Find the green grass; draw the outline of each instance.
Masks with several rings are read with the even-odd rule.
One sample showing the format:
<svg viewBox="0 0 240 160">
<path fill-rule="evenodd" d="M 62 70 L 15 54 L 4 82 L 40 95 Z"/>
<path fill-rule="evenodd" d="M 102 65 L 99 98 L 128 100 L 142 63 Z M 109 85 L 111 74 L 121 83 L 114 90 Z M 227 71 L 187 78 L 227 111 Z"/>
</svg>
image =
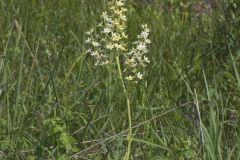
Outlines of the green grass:
<svg viewBox="0 0 240 160">
<path fill-rule="evenodd" d="M 96 25 L 99 21 L 100 15 L 107 7 L 107 1 L 103 0 L 54 0 L 50 1 L 22 0 L 0 1 L 0 159 L 72 159 L 76 157 L 80 159 L 123 159 L 128 147 L 128 108 L 120 79 L 111 71 L 103 67 L 94 66 L 93 58 L 86 53 L 85 42 L 85 32 Z M 190 8 L 192 1 L 181 1 L 186 5 L 181 6 L 179 1 L 137 1 L 131 0 L 127 2 L 128 14 L 128 28 L 129 42 L 132 42 L 140 31 L 140 24 L 147 23 L 151 30 L 150 37 L 152 41 L 149 52 L 150 64 L 146 69 L 146 76 L 137 86 L 130 89 L 132 140 L 130 155 L 130 159 L 162 160 L 175 159 L 236 160 L 240 159 L 240 128 L 239 124 L 240 102 L 240 42 L 239 38 L 240 14 L 238 9 L 240 5 L 238 1 L 224 1 L 221 9 L 214 11 L 211 15 L 195 17 Z M 201 122 L 197 117 L 201 114 Z"/>
</svg>

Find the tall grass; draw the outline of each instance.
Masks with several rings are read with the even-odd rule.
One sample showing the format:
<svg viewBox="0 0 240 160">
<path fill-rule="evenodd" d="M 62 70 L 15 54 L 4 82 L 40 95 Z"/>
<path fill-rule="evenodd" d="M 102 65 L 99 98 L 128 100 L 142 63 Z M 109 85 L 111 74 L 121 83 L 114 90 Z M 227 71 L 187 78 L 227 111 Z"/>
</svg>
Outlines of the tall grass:
<svg viewBox="0 0 240 160">
<path fill-rule="evenodd" d="M 93 58 L 85 52 L 86 31 L 99 23 L 99 16 L 107 7 L 107 1 L 87 0 L 60 1 L 10 0 L 0 2 L 0 159 L 74 159 L 123 159 L 128 147 L 128 111 L 121 81 L 110 72 L 103 67 L 95 67 Z M 139 25 L 147 23 L 151 31 L 151 46 L 149 50 L 151 63 L 146 69 L 145 78 L 135 88 L 131 88 L 131 119 L 132 139 L 129 159 L 223 159 L 240 159 L 239 115 L 240 93 L 239 67 L 240 63 L 239 36 L 238 28 L 240 23 L 239 1 L 222 1 L 222 8 L 205 15 L 195 16 L 191 8 L 192 1 L 147 1 L 143 0 L 137 1 L 129 0 L 127 4 L 128 12 L 128 28 L 129 42 L 133 41 L 140 30 Z"/>
</svg>

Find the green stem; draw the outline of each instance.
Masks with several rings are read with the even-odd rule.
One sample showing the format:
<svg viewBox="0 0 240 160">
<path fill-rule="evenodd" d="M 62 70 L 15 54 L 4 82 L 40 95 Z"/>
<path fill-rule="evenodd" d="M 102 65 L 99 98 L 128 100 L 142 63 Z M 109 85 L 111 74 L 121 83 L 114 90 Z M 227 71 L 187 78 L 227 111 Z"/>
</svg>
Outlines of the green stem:
<svg viewBox="0 0 240 160">
<path fill-rule="evenodd" d="M 121 67 L 119 60 L 119 56 L 116 56 L 116 59 L 118 68 L 118 72 L 122 85 L 124 93 L 126 97 L 128 112 L 128 120 L 129 126 L 128 141 L 128 148 L 124 158 L 124 160 L 129 160 L 131 147 L 132 139 L 131 134 L 132 136 L 132 129 L 131 114 L 131 109 L 129 97 L 125 84 L 123 78 L 122 74 Z"/>
</svg>

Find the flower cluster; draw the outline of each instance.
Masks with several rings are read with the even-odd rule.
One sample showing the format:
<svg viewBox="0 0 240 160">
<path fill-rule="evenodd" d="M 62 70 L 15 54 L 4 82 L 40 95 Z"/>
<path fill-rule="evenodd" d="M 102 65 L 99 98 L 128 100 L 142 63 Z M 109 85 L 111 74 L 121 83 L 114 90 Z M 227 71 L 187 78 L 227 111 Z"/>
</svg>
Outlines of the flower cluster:
<svg viewBox="0 0 240 160">
<path fill-rule="evenodd" d="M 143 79 L 143 70 L 147 65 L 150 61 L 146 55 L 148 52 L 147 45 L 151 43 L 150 39 L 148 38 L 150 30 L 148 28 L 146 24 L 141 26 L 143 30 L 140 35 L 136 36 L 138 40 L 133 43 L 136 46 L 129 51 L 131 52 L 129 52 L 124 55 L 125 57 L 125 65 L 126 67 L 124 71 L 126 74 L 125 79 L 130 80 L 135 80 L 135 81 Z"/>
<path fill-rule="evenodd" d="M 126 34 L 126 26 L 127 18 L 126 14 L 127 10 L 124 6 L 125 6 L 125 0 L 114 0 L 110 5 L 108 12 L 103 12 L 101 16 L 101 23 L 98 24 L 95 30 L 91 29 L 90 31 L 86 32 L 87 36 L 86 42 L 89 48 L 87 52 L 94 57 L 95 61 L 95 65 L 105 65 L 113 62 L 115 57 L 120 55 L 124 55 L 124 64 L 125 68 L 123 74 L 124 72 L 124 79 L 131 81 L 133 80 L 135 81 L 143 79 L 143 72 L 140 72 L 140 70 L 147 66 L 148 63 L 150 62 L 146 54 L 148 52 L 147 45 L 151 43 L 148 38 L 150 30 L 148 29 L 147 25 L 142 25 L 143 32 L 137 37 L 137 41 L 133 43 L 134 47 L 129 51 L 126 41 L 128 37 Z"/>
<path fill-rule="evenodd" d="M 89 44 L 89 48 L 88 53 L 90 53 L 95 59 L 96 60 L 95 65 L 104 65 L 110 63 L 113 56 L 112 53 L 117 53 L 122 52 L 126 50 L 126 45 L 123 40 L 128 38 L 125 32 L 127 19 L 125 14 L 127 10 L 124 6 L 125 1 L 123 0 L 118 0 L 111 4 L 110 10 L 110 14 L 106 13 L 108 12 L 103 12 L 101 16 L 102 22 L 98 24 L 99 30 L 99 34 L 98 34 L 94 36 L 93 34 L 94 30 L 92 29 L 86 33 L 89 36 L 86 41 L 87 44 Z"/>
</svg>

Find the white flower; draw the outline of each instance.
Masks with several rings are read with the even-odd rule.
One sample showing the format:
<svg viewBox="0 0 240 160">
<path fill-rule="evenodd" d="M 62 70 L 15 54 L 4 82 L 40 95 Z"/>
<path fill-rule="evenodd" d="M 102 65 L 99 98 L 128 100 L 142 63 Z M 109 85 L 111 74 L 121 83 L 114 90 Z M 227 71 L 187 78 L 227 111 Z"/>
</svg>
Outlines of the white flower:
<svg viewBox="0 0 240 160">
<path fill-rule="evenodd" d="M 114 23 L 113 22 L 112 18 L 108 18 L 104 19 L 108 22 L 108 24 Z"/>
<path fill-rule="evenodd" d="M 149 61 L 148 57 L 144 56 L 144 60 L 146 63 L 150 63 L 150 59 Z"/>
<path fill-rule="evenodd" d="M 123 31 L 125 28 L 125 26 L 123 25 L 118 24 L 120 25 L 116 25 L 117 28 L 123 32 Z"/>
<path fill-rule="evenodd" d="M 127 21 L 127 19 L 126 15 L 122 15 L 121 13 L 120 18 L 122 21 Z"/>
<path fill-rule="evenodd" d="M 120 24 L 119 20 L 115 19 L 113 22 L 113 23 L 116 27 L 120 26 Z"/>
<path fill-rule="evenodd" d="M 98 42 L 94 41 L 92 41 L 92 45 L 95 47 L 101 46 L 100 45 Z"/>
<path fill-rule="evenodd" d="M 125 54 L 128 56 L 130 56 L 134 54 L 135 50 L 132 50 L 127 53 Z"/>
<path fill-rule="evenodd" d="M 114 41 L 118 41 L 122 38 L 121 37 L 119 34 L 115 33 L 113 33 L 112 36 L 112 40 Z"/>
<path fill-rule="evenodd" d="M 89 49 L 85 52 L 87 53 L 91 53 L 92 51 L 93 50 Z"/>
<path fill-rule="evenodd" d="M 97 51 L 92 51 L 91 54 L 92 56 L 99 57 L 99 52 Z"/>
<path fill-rule="evenodd" d="M 141 51 L 146 52 L 147 48 L 145 44 L 143 43 L 139 43 L 137 46 L 137 50 Z"/>
<path fill-rule="evenodd" d="M 98 23 L 97 27 L 102 27 L 103 23 L 101 22 L 99 23 Z"/>
<path fill-rule="evenodd" d="M 121 11 L 123 12 L 127 12 L 127 9 L 126 8 L 122 8 Z"/>
<path fill-rule="evenodd" d="M 93 28 L 86 32 L 87 35 L 91 35 L 93 32 L 94 31 Z"/>
<path fill-rule="evenodd" d="M 121 7 L 125 4 L 121 1 L 123 0 L 118 0 L 120 1 L 116 1 L 116 5 L 120 7 Z"/>
<path fill-rule="evenodd" d="M 148 45 L 149 44 L 151 43 L 150 39 L 145 39 L 145 41 Z"/>
<path fill-rule="evenodd" d="M 109 9 L 113 11 L 116 10 L 116 6 L 112 5 L 112 7 L 111 5 Z"/>
<path fill-rule="evenodd" d="M 113 28 L 112 20 L 111 22 L 109 22 L 105 25 L 109 28 Z"/>
<path fill-rule="evenodd" d="M 109 64 L 109 61 L 107 60 L 103 62 L 100 64 L 103 65 Z"/>
<path fill-rule="evenodd" d="M 123 45 L 119 44 L 116 44 L 114 45 L 117 50 L 119 50 L 124 51 L 125 49 Z"/>
<path fill-rule="evenodd" d="M 122 37 L 127 39 L 129 37 L 124 33 L 126 32 L 122 32 L 121 37 L 122 35 Z"/>
<path fill-rule="evenodd" d="M 144 29 L 147 28 L 147 24 L 143 24 L 140 26 Z"/>
<path fill-rule="evenodd" d="M 87 38 L 85 41 L 85 43 L 91 43 L 91 38 Z"/>
<path fill-rule="evenodd" d="M 104 20 L 108 19 L 108 17 L 107 12 L 103 12 L 102 15 L 103 19 L 106 19 Z"/>
<path fill-rule="evenodd" d="M 115 46 L 111 43 L 108 43 L 106 46 L 106 48 L 112 50 L 114 47 Z"/>
<path fill-rule="evenodd" d="M 138 38 L 142 38 L 146 39 L 148 37 L 149 33 L 150 32 L 144 31 L 143 30 Z"/>
<path fill-rule="evenodd" d="M 104 28 L 102 32 L 106 34 L 110 33 L 112 31 L 111 28 L 107 27 L 108 28 Z"/>
<path fill-rule="evenodd" d="M 143 75 L 139 72 L 137 74 L 137 78 L 141 80 L 142 78 L 143 80 Z"/>
<path fill-rule="evenodd" d="M 127 59 L 125 62 L 126 65 L 131 65 L 129 64 L 135 63 L 135 62 L 134 58 L 130 58 L 132 59 Z"/>
<path fill-rule="evenodd" d="M 131 81 L 135 78 L 134 77 L 130 75 L 128 76 L 126 76 L 125 79 Z"/>
<path fill-rule="evenodd" d="M 121 16 L 122 15 L 122 11 L 117 9 L 118 10 L 113 11 L 116 12 L 114 13 Z"/>
</svg>

